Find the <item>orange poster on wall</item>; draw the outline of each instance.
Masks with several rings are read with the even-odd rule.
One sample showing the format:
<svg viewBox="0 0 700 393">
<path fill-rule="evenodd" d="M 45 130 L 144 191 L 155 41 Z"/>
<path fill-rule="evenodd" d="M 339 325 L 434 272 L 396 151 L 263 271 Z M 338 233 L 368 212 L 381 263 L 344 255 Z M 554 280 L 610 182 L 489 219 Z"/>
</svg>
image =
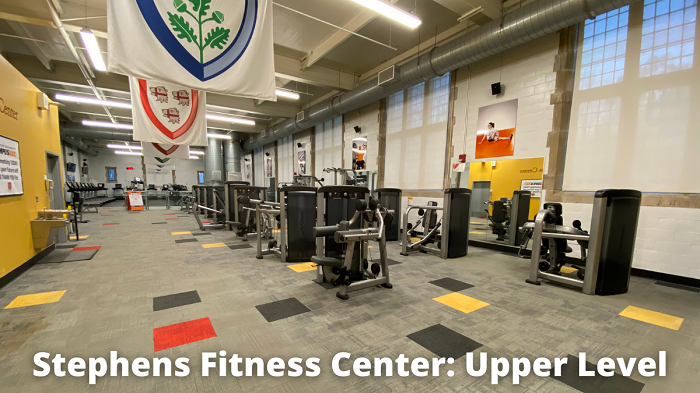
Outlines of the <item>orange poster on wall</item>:
<svg viewBox="0 0 700 393">
<path fill-rule="evenodd" d="M 479 159 L 496 157 L 513 156 L 514 152 L 514 142 L 516 127 L 518 99 L 508 101 L 483 107 L 479 109 L 477 121 L 477 130 L 475 158 Z"/>
</svg>

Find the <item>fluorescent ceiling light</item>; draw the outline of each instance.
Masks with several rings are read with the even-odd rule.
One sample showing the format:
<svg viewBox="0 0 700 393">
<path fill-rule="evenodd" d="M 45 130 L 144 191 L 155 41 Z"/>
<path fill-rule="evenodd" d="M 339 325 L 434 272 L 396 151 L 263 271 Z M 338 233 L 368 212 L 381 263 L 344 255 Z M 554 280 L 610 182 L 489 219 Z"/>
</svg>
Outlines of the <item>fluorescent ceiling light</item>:
<svg viewBox="0 0 700 393">
<path fill-rule="evenodd" d="M 422 24 L 420 19 L 394 6 L 379 0 L 353 0 L 353 1 L 374 11 L 396 21 L 413 29 Z"/>
<path fill-rule="evenodd" d="M 204 151 L 196 150 L 190 150 L 190 155 L 204 155 L 205 153 Z"/>
<path fill-rule="evenodd" d="M 100 71 L 106 71 L 106 67 L 103 59 L 95 36 L 91 30 L 87 29 L 82 29 L 80 32 L 81 37 L 92 63 L 95 70 Z"/>
<path fill-rule="evenodd" d="M 108 144 L 107 147 L 113 149 L 123 149 L 140 150 L 143 148 L 142 147 L 138 145 L 130 145 L 112 144 Z"/>
<path fill-rule="evenodd" d="M 279 96 L 292 99 L 297 100 L 300 98 L 299 94 L 298 94 L 294 92 L 280 89 L 276 89 L 276 95 Z"/>
<path fill-rule="evenodd" d="M 140 152 L 135 152 L 127 151 L 117 150 L 116 149 L 115 154 L 120 155 L 127 155 L 140 156 L 143 154 Z"/>
<path fill-rule="evenodd" d="M 220 139 L 225 139 L 230 140 L 232 139 L 230 135 L 228 134 L 221 134 L 207 133 L 207 137 L 209 138 Z"/>
<path fill-rule="evenodd" d="M 190 154 L 189 159 L 199 159 L 199 157 L 191 155 Z"/>
<path fill-rule="evenodd" d="M 114 107 L 127 109 L 131 109 L 132 107 L 131 103 L 113 101 L 103 100 L 93 98 L 60 94 L 56 94 L 55 99 L 59 101 L 73 102 L 77 103 L 97 105 L 105 106 L 110 107 Z"/>
<path fill-rule="evenodd" d="M 82 124 L 86 126 L 90 126 L 107 128 L 124 129 L 131 130 L 133 129 L 133 125 L 129 124 L 123 124 L 107 122 L 96 121 L 88 120 L 84 120 L 83 119 Z"/>
<path fill-rule="evenodd" d="M 255 125 L 255 121 L 241 118 L 225 116 L 217 115 L 207 113 L 206 118 L 210 120 L 215 120 L 233 123 L 243 124 L 250 125 Z"/>
</svg>

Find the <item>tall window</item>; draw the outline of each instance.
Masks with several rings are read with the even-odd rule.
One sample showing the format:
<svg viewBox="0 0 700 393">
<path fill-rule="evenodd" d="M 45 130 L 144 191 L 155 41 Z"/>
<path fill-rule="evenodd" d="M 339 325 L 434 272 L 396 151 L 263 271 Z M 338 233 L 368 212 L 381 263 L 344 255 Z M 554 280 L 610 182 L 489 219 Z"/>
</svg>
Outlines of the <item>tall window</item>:
<svg viewBox="0 0 700 393">
<path fill-rule="evenodd" d="M 281 139 L 277 140 L 277 154 L 278 182 L 292 182 L 293 180 L 294 164 L 295 162 L 293 158 L 293 135 L 290 135 Z"/>
<path fill-rule="evenodd" d="M 417 128 L 423 126 L 423 114 L 425 90 L 425 82 L 423 82 L 408 89 L 407 106 L 407 116 L 406 120 L 407 124 L 407 129 Z"/>
<path fill-rule="evenodd" d="M 320 178 L 328 175 L 323 173 L 323 169 L 331 167 L 342 167 L 343 125 L 343 116 L 332 119 L 316 126 L 314 135 L 315 143 L 315 151 L 312 153 L 315 154 L 315 176 Z M 309 157 L 306 158 L 310 165 Z"/>
<path fill-rule="evenodd" d="M 695 35 L 696 7 L 697 0 L 645 0 L 644 5 L 640 62 L 640 77 L 645 77 L 689 69 L 693 67 L 694 39 Z"/>
<path fill-rule="evenodd" d="M 197 172 L 198 180 L 198 184 L 204 184 L 205 182 L 204 177 L 204 173 L 203 171 L 199 171 Z"/>
<path fill-rule="evenodd" d="M 430 103 L 429 124 L 447 121 L 450 89 L 449 84 L 451 74 L 447 73 L 444 76 L 434 78 L 430 81 L 429 92 Z"/>
<path fill-rule="evenodd" d="M 115 167 L 106 167 L 106 174 L 107 182 L 112 183 L 116 183 L 117 181 L 117 171 Z"/>
<path fill-rule="evenodd" d="M 403 125 L 403 118 L 404 96 L 404 91 L 400 91 L 388 97 L 387 102 L 387 133 L 392 134 L 390 133 L 401 132 Z"/>
<path fill-rule="evenodd" d="M 584 27 L 584 36 L 579 86 L 579 91 L 620 82 L 623 80 L 624 72 L 628 25 L 629 11 L 629 5 L 598 16 L 594 19 L 586 21 Z"/>
</svg>

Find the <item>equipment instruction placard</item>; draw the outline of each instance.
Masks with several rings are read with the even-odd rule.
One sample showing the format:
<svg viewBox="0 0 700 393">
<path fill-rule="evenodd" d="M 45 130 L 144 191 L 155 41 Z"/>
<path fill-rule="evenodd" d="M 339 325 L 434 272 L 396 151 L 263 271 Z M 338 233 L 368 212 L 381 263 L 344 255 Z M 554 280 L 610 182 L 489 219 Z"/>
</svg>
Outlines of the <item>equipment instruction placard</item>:
<svg viewBox="0 0 700 393">
<path fill-rule="evenodd" d="M 521 190 L 530 191 L 532 198 L 540 198 L 543 184 L 543 180 L 521 180 Z"/>
<path fill-rule="evenodd" d="M 22 176 L 18 142 L 0 135 L 0 197 L 5 196 L 14 196 L 23 194 Z"/>
</svg>

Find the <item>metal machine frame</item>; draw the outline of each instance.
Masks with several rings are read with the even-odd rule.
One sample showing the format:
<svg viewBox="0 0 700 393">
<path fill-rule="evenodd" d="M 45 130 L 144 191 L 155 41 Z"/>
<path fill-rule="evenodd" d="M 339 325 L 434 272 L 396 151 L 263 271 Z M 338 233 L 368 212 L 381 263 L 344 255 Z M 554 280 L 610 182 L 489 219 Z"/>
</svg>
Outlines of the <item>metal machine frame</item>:
<svg viewBox="0 0 700 393">
<path fill-rule="evenodd" d="M 531 231 L 533 246 L 529 276 L 525 282 L 536 285 L 541 285 L 539 280 L 543 279 L 576 287 L 581 288 L 583 293 L 590 295 L 624 293 L 619 288 L 609 289 L 603 289 L 599 282 L 600 278 L 601 265 L 619 263 L 616 259 L 619 253 L 629 255 L 627 270 L 627 279 L 629 283 L 629 273 L 631 266 L 642 194 L 635 190 L 601 190 L 596 192 L 593 205 L 590 233 L 586 233 L 580 229 L 580 223 L 577 228 L 560 225 L 552 221 L 556 216 L 554 204 L 545 204 L 545 209 L 538 213 L 534 223 L 528 223 L 522 227 L 523 232 Z M 582 279 L 562 276 L 552 272 L 540 270 L 541 252 L 537 252 L 542 243 L 542 239 L 561 239 L 578 241 L 581 247 L 581 261 L 586 270 Z M 614 199 L 621 200 L 633 200 L 632 209 L 636 201 L 636 216 L 626 224 L 633 225 L 633 231 L 616 231 L 612 228 L 615 224 L 613 219 Z M 555 241 L 549 241 L 548 254 L 550 261 L 553 255 L 555 259 L 558 252 Z M 623 247 L 626 252 L 614 253 L 608 256 L 606 250 L 612 246 Z M 623 236 L 631 237 L 631 241 L 623 242 L 611 240 L 611 235 Z M 523 249 L 527 246 L 527 242 L 522 245 Z"/>
</svg>

